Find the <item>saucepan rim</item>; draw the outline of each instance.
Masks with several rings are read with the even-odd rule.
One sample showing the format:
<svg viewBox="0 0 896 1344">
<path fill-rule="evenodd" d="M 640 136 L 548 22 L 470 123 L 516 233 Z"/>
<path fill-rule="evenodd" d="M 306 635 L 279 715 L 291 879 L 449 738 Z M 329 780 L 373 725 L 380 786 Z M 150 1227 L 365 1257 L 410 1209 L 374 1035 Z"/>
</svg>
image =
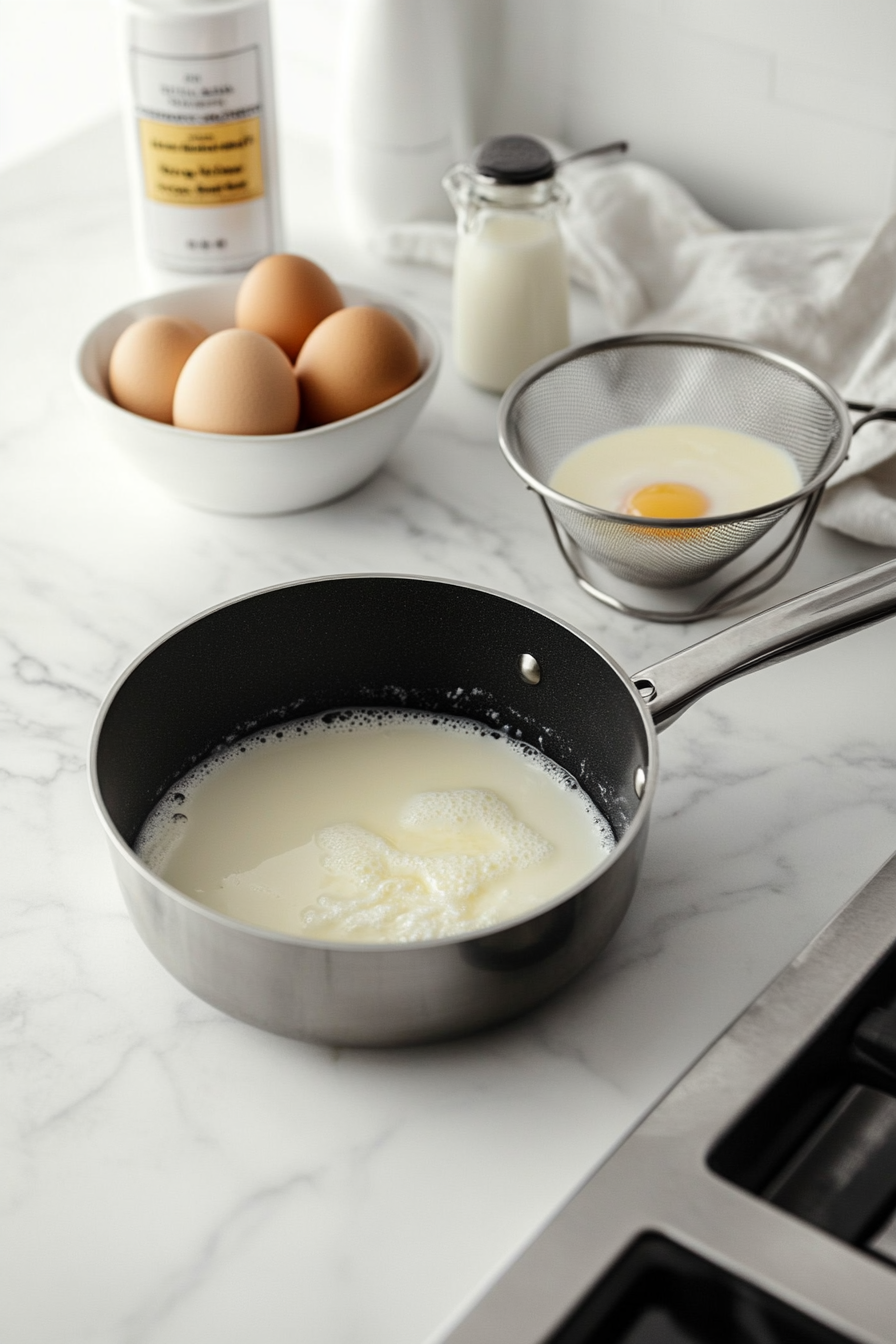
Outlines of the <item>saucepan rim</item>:
<svg viewBox="0 0 896 1344">
<path fill-rule="evenodd" d="M 166 631 L 134 658 L 117 677 L 103 698 L 92 728 L 88 762 L 88 780 L 92 800 L 106 835 L 126 861 L 178 903 L 227 928 L 274 942 L 311 951 L 407 956 L 412 951 L 461 945 L 486 939 L 527 923 L 574 898 L 615 865 L 634 843 L 648 820 L 657 782 L 658 739 L 655 723 L 631 677 L 610 654 L 577 627 L 529 601 L 480 585 L 428 575 L 379 571 L 317 575 L 266 586 L 217 603 L 188 618 Z M 110 816 L 103 797 L 98 762 L 99 744 L 106 718 L 118 694 L 131 675 L 160 648 L 183 631 L 228 608 L 279 591 L 320 583 L 381 579 L 420 582 L 452 587 L 493 597 L 533 612 L 577 637 L 615 673 L 628 692 L 644 727 L 646 741 L 645 784 L 634 816 L 605 859 L 560 894 L 512 918 L 442 938 L 409 940 L 404 942 L 360 942 L 309 938 L 251 924 L 210 908 L 169 883 L 152 870 L 127 843 Z M 331 708 L 354 708 L 349 704 Z"/>
</svg>

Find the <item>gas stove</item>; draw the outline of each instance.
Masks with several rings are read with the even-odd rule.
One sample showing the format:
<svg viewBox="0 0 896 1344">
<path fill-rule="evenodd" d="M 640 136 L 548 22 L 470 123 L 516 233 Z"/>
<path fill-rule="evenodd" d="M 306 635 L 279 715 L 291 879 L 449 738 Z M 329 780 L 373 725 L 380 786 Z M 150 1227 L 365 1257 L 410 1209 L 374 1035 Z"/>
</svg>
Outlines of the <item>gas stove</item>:
<svg viewBox="0 0 896 1344">
<path fill-rule="evenodd" d="M 712 1047 L 595 1173 L 445 1340 L 445 1344 L 892 1344 L 896 1341 L 896 855 Z"/>
</svg>

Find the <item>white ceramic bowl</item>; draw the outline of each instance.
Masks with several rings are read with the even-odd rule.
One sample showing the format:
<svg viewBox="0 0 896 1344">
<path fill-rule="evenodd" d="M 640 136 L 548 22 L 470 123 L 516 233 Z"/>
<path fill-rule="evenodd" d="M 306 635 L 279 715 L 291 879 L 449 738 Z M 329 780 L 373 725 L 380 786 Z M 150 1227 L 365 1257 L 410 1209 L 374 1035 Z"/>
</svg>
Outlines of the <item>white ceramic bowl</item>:
<svg viewBox="0 0 896 1344">
<path fill-rule="evenodd" d="M 373 475 L 408 432 L 432 392 L 441 358 L 437 333 L 429 322 L 378 293 L 351 284 L 339 285 L 346 304 L 370 304 L 397 317 L 413 335 L 420 357 L 422 374 L 409 388 L 371 409 L 325 426 L 280 435 L 244 436 L 204 433 L 177 428 L 135 415 L 112 402 L 107 379 L 110 353 L 120 333 L 137 318 L 157 314 L 193 318 L 211 332 L 233 325 L 235 298 L 241 279 L 237 277 L 205 285 L 180 289 L 131 303 L 108 316 L 87 334 L 76 354 L 75 379 L 78 390 L 99 426 L 138 470 L 180 501 L 212 511 L 240 514 L 275 514 L 313 507 L 348 493 Z"/>
</svg>

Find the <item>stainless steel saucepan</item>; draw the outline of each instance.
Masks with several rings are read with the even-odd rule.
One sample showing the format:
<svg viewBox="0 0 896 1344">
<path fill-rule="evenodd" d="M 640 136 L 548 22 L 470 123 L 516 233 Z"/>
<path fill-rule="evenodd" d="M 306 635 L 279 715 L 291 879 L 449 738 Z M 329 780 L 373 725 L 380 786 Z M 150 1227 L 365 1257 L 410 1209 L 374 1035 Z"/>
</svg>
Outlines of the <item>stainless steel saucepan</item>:
<svg viewBox="0 0 896 1344">
<path fill-rule="evenodd" d="M 896 613 L 896 562 L 891 562 L 769 609 L 630 677 L 605 652 L 573 628 L 522 601 L 461 584 L 411 577 L 370 575 L 320 578 L 269 589 L 224 604 L 183 624 L 140 656 L 115 684 L 99 712 L 91 747 L 90 783 L 128 909 L 144 941 L 167 969 L 197 995 L 237 1018 L 284 1035 L 344 1044 L 396 1046 L 469 1032 L 514 1016 L 545 999 L 590 963 L 615 932 L 636 889 L 658 770 L 656 733 L 708 690 L 755 668 L 806 650 Z M 526 740 L 576 776 L 612 824 L 618 843 L 607 861 L 578 884 L 524 916 L 490 929 L 433 941 L 395 945 L 325 943 L 254 928 L 212 911 L 166 884 L 137 859 L 133 846 L 142 824 L 165 790 L 217 747 L 268 726 L 332 708 L 363 705 L 396 706 L 463 715 Z"/>
</svg>

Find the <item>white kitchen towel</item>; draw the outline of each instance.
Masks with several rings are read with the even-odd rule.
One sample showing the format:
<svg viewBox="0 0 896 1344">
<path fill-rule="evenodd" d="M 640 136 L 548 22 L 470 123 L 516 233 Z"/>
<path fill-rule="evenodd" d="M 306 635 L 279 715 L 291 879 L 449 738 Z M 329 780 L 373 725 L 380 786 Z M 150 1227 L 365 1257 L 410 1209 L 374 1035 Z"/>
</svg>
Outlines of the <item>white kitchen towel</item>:
<svg viewBox="0 0 896 1344">
<path fill-rule="evenodd" d="M 896 406 L 896 215 L 876 225 L 845 225 L 799 230 L 732 231 L 708 215 L 680 185 L 660 171 L 633 160 L 607 164 L 585 158 L 561 169 L 572 200 L 562 222 L 572 278 L 597 294 L 612 331 L 676 330 L 721 335 L 765 346 L 793 358 L 832 383 L 845 398 Z M 817 517 L 827 526 L 874 544 L 896 547 L 896 425 L 875 422 L 856 435 L 849 456 L 827 489 Z M 399 225 L 380 236 L 376 247 L 385 257 L 451 267 L 455 234 L 449 224 Z M 559 160 L 564 148 L 552 146 Z"/>
</svg>

